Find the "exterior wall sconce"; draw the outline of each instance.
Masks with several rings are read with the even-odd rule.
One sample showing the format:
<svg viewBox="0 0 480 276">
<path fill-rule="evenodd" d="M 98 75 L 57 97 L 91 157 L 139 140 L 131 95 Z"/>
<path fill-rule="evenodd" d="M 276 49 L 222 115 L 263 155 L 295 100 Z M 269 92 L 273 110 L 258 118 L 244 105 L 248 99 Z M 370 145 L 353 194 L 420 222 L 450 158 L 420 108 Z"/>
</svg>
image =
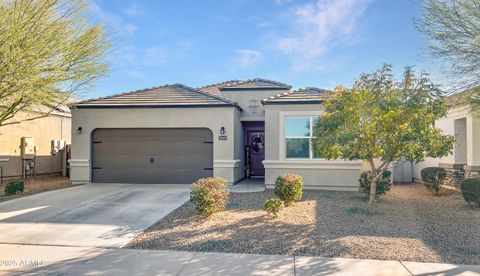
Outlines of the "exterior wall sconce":
<svg viewBox="0 0 480 276">
<path fill-rule="evenodd" d="M 225 134 L 225 127 L 222 126 L 220 129 L 220 134 L 223 135 Z"/>
<path fill-rule="evenodd" d="M 77 130 L 77 134 L 81 134 L 82 132 L 82 127 L 78 127 Z"/>
</svg>

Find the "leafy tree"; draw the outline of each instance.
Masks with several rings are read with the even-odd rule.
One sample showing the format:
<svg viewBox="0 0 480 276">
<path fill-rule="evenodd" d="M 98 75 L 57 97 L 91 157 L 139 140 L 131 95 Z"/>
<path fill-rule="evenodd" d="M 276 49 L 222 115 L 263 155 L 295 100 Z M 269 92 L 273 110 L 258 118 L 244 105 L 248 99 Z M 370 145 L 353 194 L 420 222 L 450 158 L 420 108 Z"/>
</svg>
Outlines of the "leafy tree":
<svg viewBox="0 0 480 276">
<path fill-rule="evenodd" d="M 391 72 L 391 66 L 385 64 L 383 68 L 371 74 L 363 74 L 352 88 L 337 87 L 330 97 L 326 99 L 324 105 L 325 111 L 318 121 L 314 132 L 317 139 L 313 140 L 314 148 L 318 154 L 328 159 L 336 159 L 340 158 L 364 160 L 369 163 L 372 176 L 372 181 L 369 198 L 369 203 L 374 204 L 378 182 L 393 160 L 398 160 L 403 156 L 410 160 L 420 161 L 427 157 L 441 157 L 451 153 L 453 147 L 454 137 L 443 135 L 440 130 L 434 127 L 434 121 L 445 116 L 447 111 L 440 92 L 430 81 L 426 74 L 420 74 L 417 79 L 411 67 L 406 69 L 403 78 L 400 82 L 395 82 Z"/>
<path fill-rule="evenodd" d="M 460 89 L 466 89 L 480 85 L 480 0 L 420 0 L 422 11 L 422 16 L 417 22 L 418 29 L 424 33 L 428 38 L 430 43 L 429 47 L 434 57 L 447 62 L 457 80 L 462 83 Z M 472 93 L 470 102 L 480 116 L 480 93 Z"/>
<path fill-rule="evenodd" d="M 102 25 L 92 25 L 87 19 L 87 2 L 83 0 L 6 0 L 0 2 L 0 127 L 46 116 L 59 107 L 66 104 L 73 97 L 85 89 L 89 88 L 95 80 L 107 72 L 107 65 L 103 60 L 110 47 L 110 43 Z"/>
</svg>

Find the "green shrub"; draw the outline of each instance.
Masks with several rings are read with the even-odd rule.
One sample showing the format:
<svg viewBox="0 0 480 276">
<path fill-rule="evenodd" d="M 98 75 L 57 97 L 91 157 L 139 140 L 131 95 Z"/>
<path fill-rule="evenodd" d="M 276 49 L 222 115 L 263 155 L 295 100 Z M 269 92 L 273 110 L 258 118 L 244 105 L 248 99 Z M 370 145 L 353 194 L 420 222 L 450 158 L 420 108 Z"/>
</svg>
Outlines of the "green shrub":
<svg viewBox="0 0 480 276">
<path fill-rule="evenodd" d="M 480 207 L 480 177 L 475 177 L 477 178 L 473 178 L 465 179 L 461 184 L 461 190 L 464 198 L 468 203 L 472 203 L 475 204 Z"/>
<path fill-rule="evenodd" d="M 389 171 L 385 171 L 380 179 L 377 184 L 376 195 L 377 198 L 389 191 L 391 186 L 391 172 Z M 362 192 L 368 195 L 370 194 L 370 190 L 372 178 L 370 170 L 361 174 L 360 179 L 359 178 L 361 192 Z"/>
<path fill-rule="evenodd" d="M 273 199 L 269 199 L 264 202 L 264 207 L 268 214 L 272 214 L 274 218 L 277 218 L 278 217 L 278 213 L 284 208 L 284 203 L 281 199 L 275 198 L 271 198 Z"/>
<path fill-rule="evenodd" d="M 435 195 L 438 195 L 441 187 L 443 184 L 445 180 L 446 174 L 446 172 L 444 168 L 436 167 L 427 167 L 421 170 L 421 177 L 424 184 L 427 188 L 433 191 Z"/>
<path fill-rule="evenodd" d="M 192 184 L 190 195 L 190 199 L 196 206 L 196 210 L 202 215 L 206 217 L 218 212 L 225 210 L 226 206 L 228 202 L 229 194 L 229 189 L 227 184 L 227 180 L 217 177 L 209 177 L 198 180 Z"/>
<path fill-rule="evenodd" d="M 5 195 L 7 195 L 7 196 L 16 194 L 23 193 L 24 189 L 24 184 L 23 180 L 13 180 L 15 181 L 10 181 L 6 184 L 5 189 Z"/>
<path fill-rule="evenodd" d="M 302 196 L 303 182 L 303 178 L 295 174 L 290 173 L 284 174 L 279 176 L 276 180 L 274 192 L 285 204 L 285 206 L 290 206 L 296 201 L 300 200 Z"/>
</svg>

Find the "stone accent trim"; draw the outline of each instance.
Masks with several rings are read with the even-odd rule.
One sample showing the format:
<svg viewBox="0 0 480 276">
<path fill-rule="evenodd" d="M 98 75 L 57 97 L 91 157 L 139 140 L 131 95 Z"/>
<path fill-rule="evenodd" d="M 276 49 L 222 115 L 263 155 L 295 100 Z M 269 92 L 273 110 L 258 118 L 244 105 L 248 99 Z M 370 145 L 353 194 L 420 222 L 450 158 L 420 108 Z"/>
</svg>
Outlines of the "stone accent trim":
<svg viewBox="0 0 480 276">
<path fill-rule="evenodd" d="M 444 168 L 446 171 L 446 176 L 444 185 L 449 186 L 456 188 L 460 188 L 460 185 L 465 178 L 465 172 L 464 168 L 465 164 L 457 164 L 445 163 L 441 163 L 440 162 L 439 167 Z"/>
<path fill-rule="evenodd" d="M 480 165 L 465 165 L 464 168 L 465 174 L 465 178 L 469 178 L 478 177 L 480 176 Z"/>
</svg>

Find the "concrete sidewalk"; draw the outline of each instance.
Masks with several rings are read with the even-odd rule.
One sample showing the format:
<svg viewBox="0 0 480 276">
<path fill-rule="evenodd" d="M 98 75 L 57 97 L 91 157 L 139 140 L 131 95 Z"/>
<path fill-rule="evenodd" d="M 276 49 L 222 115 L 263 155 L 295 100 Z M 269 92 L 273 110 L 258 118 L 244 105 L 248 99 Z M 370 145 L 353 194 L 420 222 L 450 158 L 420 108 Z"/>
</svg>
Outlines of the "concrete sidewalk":
<svg viewBox="0 0 480 276">
<path fill-rule="evenodd" d="M 480 266 L 388 261 L 314 257 L 301 257 L 266 255 L 236 254 L 191 252 L 140 250 L 109 248 L 58 246 L 0 244 L 0 270 L 9 275 L 42 275 L 46 274 L 63 275 L 360 275 L 364 276 L 373 275 L 480 275 Z"/>
</svg>

